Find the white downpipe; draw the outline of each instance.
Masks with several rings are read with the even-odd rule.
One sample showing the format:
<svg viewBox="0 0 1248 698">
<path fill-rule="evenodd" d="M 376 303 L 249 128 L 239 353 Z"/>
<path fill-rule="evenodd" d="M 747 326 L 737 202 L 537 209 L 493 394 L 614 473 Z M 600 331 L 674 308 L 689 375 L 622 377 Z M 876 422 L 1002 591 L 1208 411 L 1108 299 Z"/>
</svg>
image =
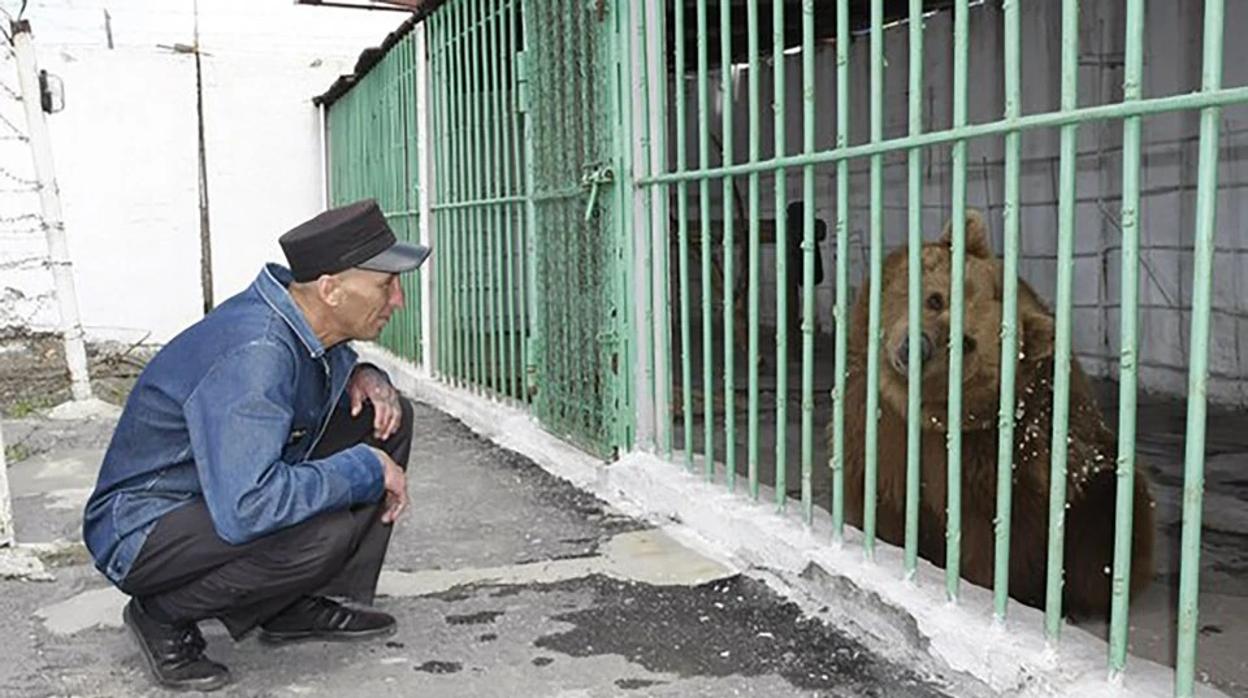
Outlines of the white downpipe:
<svg viewBox="0 0 1248 698">
<path fill-rule="evenodd" d="M 416 108 L 418 155 L 417 165 L 419 174 L 416 193 L 418 203 L 420 244 L 432 247 L 432 227 L 431 194 L 434 190 L 430 153 L 431 133 L 428 115 L 428 62 L 426 58 L 426 25 L 422 22 L 414 27 L 416 58 Z M 433 367 L 436 363 L 436 344 L 433 340 L 434 312 L 432 276 L 437 273 L 438 250 L 434 250 L 422 269 L 420 277 L 421 289 L 421 370 L 424 375 L 431 375 Z"/>
<path fill-rule="evenodd" d="M 321 190 L 321 210 L 328 210 L 330 203 L 330 179 L 328 157 L 328 146 L 329 148 L 327 108 L 323 103 L 318 106 L 318 122 L 319 158 Z"/>
</svg>

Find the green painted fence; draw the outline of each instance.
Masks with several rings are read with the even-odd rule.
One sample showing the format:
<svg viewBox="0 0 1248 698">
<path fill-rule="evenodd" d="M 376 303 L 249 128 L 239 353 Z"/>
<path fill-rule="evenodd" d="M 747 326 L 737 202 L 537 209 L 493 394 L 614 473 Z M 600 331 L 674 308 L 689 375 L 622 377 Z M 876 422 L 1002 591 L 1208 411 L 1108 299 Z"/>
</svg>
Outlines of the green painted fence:
<svg viewBox="0 0 1248 698">
<path fill-rule="evenodd" d="M 850 162 L 868 163 L 867 274 L 878 279 L 883 265 L 884 159 L 904 156 L 908 191 L 908 402 L 903 561 L 898 574 L 913 579 L 918 565 L 921 414 L 920 363 L 922 170 L 928 149 L 951 148 L 951 336 L 960 336 L 965 320 L 967 144 L 974 139 L 1001 138 L 1004 144 L 1003 312 L 993 587 L 995 616 L 1007 614 L 1016 394 L 1021 137 L 1025 133 L 1057 128 L 1060 135 L 1055 347 L 1044 631 L 1060 640 L 1069 412 L 1077 138 L 1085 124 L 1120 124 L 1123 136 L 1120 406 L 1109 674 L 1126 668 L 1137 383 L 1141 119 L 1151 115 L 1198 110 L 1200 121 L 1189 389 L 1175 695 L 1193 695 L 1208 351 L 1220 109 L 1248 101 L 1248 87 L 1222 87 L 1223 2 L 1204 2 L 1203 77 L 1199 92 L 1155 97 L 1142 95 L 1144 1 L 1127 0 L 1123 99 L 1084 107 L 1076 103 L 1080 32 L 1077 0 L 1061 2 L 1060 108 L 1025 114 L 1021 111 L 1020 3 L 1002 2 L 1004 116 L 987 122 L 968 122 L 969 0 L 952 2 L 952 120 L 950 128 L 924 129 L 924 2 L 909 0 L 901 15 L 886 17 L 884 0 L 827 3 L 767 3 L 769 21 L 756 0 L 449 0 L 428 18 L 431 131 L 418 135 L 413 122 L 411 70 L 421 59 L 404 39 L 329 111 L 334 202 L 375 195 L 406 236 L 414 236 L 419 197 L 414 162 L 419 141 L 433 145 L 435 375 L 453 385 L 528 405 L 549 430 L 605 458 L 635 446 L 665 454 L 733 490 L 742 464 L 750 498 L 772 483 L 778 510 L 787 507 L 786 464 L 792 456 L 800 468 L 800 515 L 810 523 L 815 514 L 815 369 L 816 167 L 834 170 L 835 324 L 849 323 Z M 862 542 L 868 559 L 876 546 L 879 450 L 881 294 L 874 283 L 868 301 L 865 403 L 847 403 L 848 331 L 835 331 L 832 387 L 829 512 L 835 542 L 843 538 L 846 515 L 844 426 L 851 411 L 864 410 L 866 452 Z M 945 591 L 951 603 L 960 601 L 962 537 L 962 342 L 949 343 Z M 905 135 L 885 138 L 884 28 L 897 19 L 907 21 L 909 64 Z M 711 126 L 732 135 L 739 70 L 745 70 L 749 144 L 742 158 L 729 136 L 712 151 Z M 763 157 L 760 113 L 768 108 L 782 124 L 787 109 L 801 110 L 801 147 L 791 147 L 782 128 L 774 131 L 773 156 Z M 800 342 L 800 415 L 795 453 L 787 440 L 790 339 Z M 816 11 L 835 21 L 835 76 L 815 72 Z M 385 341 L 420 362 L 416 302 Z M 869 43 L 867 86 L 851 86 L 850 41 L 855 33 Z M 776 300 L 775 352 L 763 348 L 762 298 L 766 286 Z M 867 97 L 867 138 L 850 143 L 851 94 Z M 794 101 L 785 92 L 785 54 L 801 51 L 800 88 Z M 760 482 L 768 422 L 776 425 L 773 483 Z M 816 97 L 835 77 L 836 115 L 816 115 Z M 762 269 L 764 245 L 798 249 L 796 267 L 779 251 L 772 271 Z M 800 180 L 800 220 L 787 221 L 791 176 Z M 774 181 L 774 220 L 763 220 L 764 175 Z M 817 148 L 818 119 L 835 129 L 834 147 Z M 773 69 L 774 103 L 763 104 L 759 78 Z M 766 404 L 763 370 L 774 371 L 773 404 Z M 719 102 L 712 101 L 712 61 L 720 71 Z M 709 43 L 714 10 L 718 20 L 718 58 Z M 763 28 L 772 31 L 768 56 L 759 43 Z M 744 27 L 744 58 L 733 33 Z M 683 125 L 696 125 L 694 149 Z M 851 27 L 851 17 L 865 17 L 866 27 Z"/>
<path fill-rule="evenodd" d="M 408 33 L 387 54 L 347 92 L 331 105 L 328 113 L 329 179 L 331 205 L 340 205 L 367 198 L 376 198 L 397 236 L 404 241 L 419 242 L 419 209 L 422 192 L 419 180 L 418 156 L 422 141 L 417 129 L 416 98 L 416 75 L 421 57 L 416 54 L 415 34 Z M 421 269 L 419 273 L 403 275 L 402 282 L 406 299 L 404 307 L 395 313 L 379 339 L 383 346 L 417 363 L 423 363 L 421 329 Z"/>
<path fill-rule="evenodd" d="M 524 253 L 529 239 L 525 208 L 523 125 L 518 107 L 517 58 L 522 40 L 519 2 L 455 0 L 444 5 L 428 19 L 433 165 L 435 170 L 434 243 L 442 258 L 442 273 L 435 274 L 434 293 L 437 300 L 437 375 L 453 384 L 523 403 L 530 399 L 530 269 Z"/>
<path fill-rule="evenodd" d="M 836 1 L 836 147 L 817 151 L 813 131 L 830 116 L 814 114 L 815 92 L 827 88 L 813 69 L 816 3 L 800 2 L 800 17 L 785 17 L 786 2 L 771 3 L 771 56 L 760 51 L 759 0 L 720 0 L 721 105 L 734 101 L 734 71 L 745 70 L 749 126 L 746 158 L 734 159 L 731 138 L 724 138 L 717 167 L 708 155 L 708 129 L 718 120 L 724 133 L 733 134 L 733 109 L 713 109 L 708 94 L 707 0 L 645 0 L 637 5 L 666 7 L 678 26 L 670 59 L 682 83 L 692 78 L 697 96 L 698 164 L 689 166 L 683 134 L 688 110 L 682 88 L 674 98 L 679 143 L 666 171 L 638 177 L 637 186 L 675 195 L 679 214 L 674 226 L 679 305 L 672 315 L 682 349 L 673 383 L 683 388 L 682 420 L 654 422 L 654 431 L 682 429 L 685 466 L 693 467 L 695 449 L 700 450 L 707 478 L 722 477 L 730 490 L 737 475 L 737 340 L 729 333 L 734 321 L 734 278 L 747 278 L 745 452 L 749 496 L 759 496 L 760 411 L 768 409 L 760 393 L 760 175 L 770 175 L 775 187 L 774 244 L 785 250 L 786 174 L 800 175 L 804 201 L 814 202 L 813 168 L 832 165 L 836 173 L 836 323 L 843 328 L 848 321 L 849 162 L 869 162 L 868 275 L 880 277 L 883 246 L 883 158 L 893 153 L 906 156 L 909 193 L 909 407 L 903 576 L 913 576 L 917 565 L 920 456 L 919 325 L 922 273 L 919 261 L 922 153 L 933 146 L 951 146 L 952 276 L 950 336 L 962 335 L 965 307 L 967 143 L 974 138 L 1004 137 L 1005 166 L 1003 318 L 1015 318 L 1018 301 L 1020 135 L 1041 129 L 1060 129 L 1056 323 L 1045 632 L 1056 643 L 1061 627 L 1072 325 L 1077 137 L 1082 125 L 1121 121 L 1124 143 L 1122 213 L 1123 242 L 1117 524 L 1112 571 L 1112 606 L 1108 663 L 1112 677 L 1126 667 L 1137 386 L 1140 132 L 1142 116 L 1199 109 L 1201 122 L 1195 229 L 1194 279 L 1175 696 L 1191 696 L 1194 686 L 1207 371 L 1220 108 L 1248 101 L 1248 87 L 1222 87 L 1223 2 L 1204 2 L 1204 75 L 1198 92 L 1151 98 L 1142 96 L 1144 0 L 1127 0 L 1123 100 L 1085 107 L 1076 104 L 1080 32 L 1077 0 L 1061 2 L 1061 107 L 1051 111 L 1021 114 L 1019 2 L 1003 2 L 1005 109 L 1004 118 L 974 125 L 967 121 L 969 20 L 967 0 L 953 1 L 952 125 L 942 130 L 924 131 L 924 2 L 911 0 L 901 18 L 909 23 L 908 133 L 884 139 L 884 0 Z M 846 404 L 847 331 L 836 331 L 830 509 L 835 538 L 840 540 L 845 522 L 844 427 L 848 410 L 865 410 L 866 447 L 862 545 L 869 559 L 875 547 L 879 439 L 881 305 L 880 284 L 872 284 L 869 301 L 866 404 Z M 798 273 L 802 281 L 800 458 L 802 513 L 810 522 L 814 505 L 809 484 L 813 467 L 814 205 L 803 208 L 800 269 L 786 269 L 786 255 L 779 252 L 769 281 L 776 300 L 775 356 L 786 357 L 790 332 L 785 326 L 788 274 Z M 1001 327 L 1002 352 L 995 530 L 994 606 L 998 618 L 1007 612 L 1014 418 L 1017 324 L 1006 320 Z M 963 343 L 949 342 L 946 591 L 951 602 L 960 599 Z M 787 149 L 782 129 L 776 129 L 774 156 L 760 156 L 760 111 L 770 108 L 779 124 L 792 100 L 785 95 L 782 65 L 784 48 L 801 50 L 802 151 Z M 854 145 L 849 142 L 851 30 L 869 42 L 869 138 Z M 718 179 L 729 203 L 739 178 L 746 178 L 746 270 L 734 269 L 734 206 L 722 204 L 720 250 L 712 250 L 710 187 Z M 688 190 L 699 189 L 702 317 L 695 317 L 690 302 Z M 723 258 L 723 333 L 717 336 L 710 312 L 710 260 L 717 251 Z M 788 360 L 775 362 L 774 424 L 787 425 Z M 785 506 L 786 438 L 776 438 L 774 485 L 778 507 Z M 760 103 L 758 80 L 769 57 L 775 70 L 773 104 Z M 696 21 L 696 60 L 687 61 L 686 30 L 689 15 Z M 697 378 L 706 414 L 698 426 L 690 393 Z M 731 49 L 732 29 L 745 25 L 745 59 Z M 801 23 L 800 40 L 786 44 L 785 22 Z M 715 383 L 724 389 L 722 424 L 716 424 Z M 851 6 L 868 17 L 866 28 L 850 27 Z M 663 50 L 632 38 L 632 51 Z M 651 238 L 647 220 L 640 220 L 634 235 Z M 723 365 L 715 366 L 713 345 L 723 343 Z M 722 459 L 713 452 L 719 436 L 729 445 Z M 692 350 L 701 343 L 700 367 Z"/>
</svg>

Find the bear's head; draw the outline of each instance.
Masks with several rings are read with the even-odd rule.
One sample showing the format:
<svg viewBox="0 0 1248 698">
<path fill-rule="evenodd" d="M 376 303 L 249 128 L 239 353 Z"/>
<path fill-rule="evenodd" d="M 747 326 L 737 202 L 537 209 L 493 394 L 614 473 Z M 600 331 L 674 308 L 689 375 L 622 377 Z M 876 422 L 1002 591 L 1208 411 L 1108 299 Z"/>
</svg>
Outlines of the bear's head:
<svg viewBox="0 0 1248 698">
<path fill-rule="evenodd" d="M 996 428 L 1001 359 L 1001 325 L 1003 305 L 1002 263 L 991 251 L 986 226 L 978 211 L 968 210 L 965 227 L 966 242 L 963 333 L 957 340 L 963 348 L 962 402 L 963 406 L 963 430 Z M 950 287 L 952 270 L 951 225 L 947 223 L 940 241 L 924 243 L 922 251 L 920 359 L 922 363 L 922 427 L 943 431 L 947 420 L 949 360 L 951 305 Z M 886 405 L 903 418 L 907 415 L 909 359 L 908 250 L 904 248 L 892 252 L 884 263 L 881 314 L 881 393 Z M 1023 384 L 1053 352 L 1054 319 L 1033 291 L 1019 280 L 1017 332 L 1019 355 L 1016 384 Z"/>
</svg>

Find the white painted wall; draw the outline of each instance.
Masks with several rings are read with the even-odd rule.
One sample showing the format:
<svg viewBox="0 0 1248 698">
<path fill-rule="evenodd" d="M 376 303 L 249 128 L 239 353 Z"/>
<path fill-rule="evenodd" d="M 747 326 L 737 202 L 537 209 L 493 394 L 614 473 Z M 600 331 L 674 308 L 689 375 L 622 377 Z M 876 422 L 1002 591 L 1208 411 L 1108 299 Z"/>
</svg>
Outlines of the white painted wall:
<svg viewBox="0 0 1248 698">
<path fill-rule="evenodd" d="M 64 79 L 66 110 L 49 117 L 84 325 L 89 337 L 164 342 L 201 315 L 197 149 L 196 78 L 193 56 L 158 47 L 194 43 L 195 17 L 193 0 L 35 0 L 24 15 L 32 22 L 41 67 Z M 402 13 L 300 7 L 287 0 L 204 0 L 199 6 L 199 30 L 203 56 L 205 121 L 215 297 L 218 302 L 249 284 L 263 262 L 282 259 L 277 236 L 321 209 L 320 147 L 317 110 L 310 101 L 340 74 L 350 72 L 361 49 L 378 43 L 407 16 Z M 14 293 L 37 299 L 52 289 L 45 268 L 9 268 L 4 261 L 42 253 L 42 235 L 18 231 L 2 219 L 38 210 L 36 198 L 0 187 L 0 327 L 15 324 L 49 330 L 57 324 L 54 304 L 19 300 Z M 17 141 L 0 140 L 0 168 L 28 171 L 29 157 Z M 0 56 L 0 82 L 15 85 L 11 65 Z M 19 114 L 0 89 L 0 115 Z M 111 15 L 114 49 L 107 48 L 104 9 Z M 15 0 L 0 0 L 6 9 L 16 10 Z"/>
<path fill-rule="evenodd" d="M 1146 268 L 1140 271 L 1142 387 L 1184 395 L 1188 365 L 1198 114 L 1188 112 L 1145 119 L 1141 242 Z M 1081 127 L 1079 144 L 1076 260 L 1074 274 L 1074 343 L 1085 368 L 1100 375 L 1117 373 L 1120 230 L 1116 228 L 1121 187 L 1121 122 L 1104 122 Z M 1248 184 L 1248 106 L 1224 109 L 1220 161 L 1210 397 L 1219 402 L 1248 405 L 1248 291 L 1242 278 L 1248 270 L 1248 199 L 1240 194 Z M 1023 135 L 1021 275 L 1047 299 L 1055 297 L 1056 201 L 1058 134 L 1056 129 Z M 1164 2 L 1147 4 L 1144 95 L 1161 96 L 1192 92 L 1201 84 L 1202 4 Z M 1079 105 L 1121 101 L 1123 22 L 1122 3 L 1082 3 Z M 1060 3 L 1022 3 L 1023 114 L 1057 110 L 1060 92 Z M 968 121 L 993 122 L 1003 115 L 1003 17 L 997 2 L 989 2 L 971 10 Z M 925 29 L 925 129 L 945 129 L 951 124 L 952 66 L 952 14 L 941 13 L 929 19 Z M 1001 251 L 1001 206 L 1003 198 L 1003 138 L 973 140 L 968 147 L 968 204 L 989 210 L 996 251 Z M 885 31 L 885 139 L 904 136 L 908 128 L 908 27 L 904 24 Z M 937 238 L 950 210 L 949 146 L 924 151 L 924 236 Z M 852 285 L 859 284 L 868 259 L 868 161 L 851 162 L 850 260 Z M 870 122 L 868 36 L 854 36 L 850 53 L 850 144 L 867 142 Z M 836 46 L 829 44 L 816 48 L 817 149 L 834 148 L 836 116 Z M 907 200 L 905 153 L 884 158 L 885 247 L 892 249 L 905 241 Z M 801 54 L 786 58 L 786 115 L 788 152 L 802 150 Z M 761 64 L 760 133 L 763 159 L 774 153 L 773 64 Z M 734 89 L 734 148 L 739 163 L 748 151 L 747 69 L 740 65 Z M 821 328 L 833 327 L 835 244 L 831 238 L 822 245 L 825 280 L 816 290 Z M 1227 31 L 1224 86 L 1248 85 L 1248 45 Z M 835 225 L 835 167 L 817 168 L 817 216 Z M 697 164 L 697 85 L 692 75 L 686 79 L 688 166 Z M 711 73 L 711 134 L 720 134 L 720 76 Z M 1248 26 L 1248 2 L 1227 3 L 1226 28 Z M 774 179 L 763 176 L 760 202 L 763 217 L 774 216 Z M 774 317 L 774 292 L 764 288 L 761 308 L 768 325 Z M 774 279 L 774 250 L 766 245 L 762 259 L 765 279 Z M 801 197 L 801 173 L 788 176 L 788 200 Z M 719 218 L 721 186 L 711 186 L 713 217 Z M 697 186 L 689 188 L 690 211 L 697 211 Z M 712 140 L 711 165 L 719 164 L 718 149 Z M 745 198 L 746 178 L 735 181 Z"/>
</svg>

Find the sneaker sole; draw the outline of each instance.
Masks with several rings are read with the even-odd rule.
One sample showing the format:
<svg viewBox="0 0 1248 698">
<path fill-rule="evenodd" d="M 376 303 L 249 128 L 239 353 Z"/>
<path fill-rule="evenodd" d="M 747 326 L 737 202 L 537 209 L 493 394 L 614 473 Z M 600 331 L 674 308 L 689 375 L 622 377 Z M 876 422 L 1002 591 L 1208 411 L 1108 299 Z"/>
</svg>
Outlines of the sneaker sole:
<svg viewBox="0 0 1248 698">
<path fill-rule="evenodd" d="M 128 604 L 123 612 L 123 621 L 138 646 L 140 655 L 156 683 L 165 688 L 176 691 L 210 692 L 218 690 L 232 683 L 232 676 L 228 673 L 223 676 L 182 682 L 173 682 L 162 679 L 157 671 L 154 659 L 150 655 L 146 648 L 144 641 L 131 616 L 131 611 Z"/>
<path fill-rule="evenodd" d="M 393 624 L 383 628 L 359 631 L 305 631 L 284 633 L 267 631 L 262 629 L 259 634 L 259 639 L 266 644 L 275 645 L 314 641 L 343 642 L 359 642 L 391 636 L 397 631 L 397 624 Z"/>
</svg>

